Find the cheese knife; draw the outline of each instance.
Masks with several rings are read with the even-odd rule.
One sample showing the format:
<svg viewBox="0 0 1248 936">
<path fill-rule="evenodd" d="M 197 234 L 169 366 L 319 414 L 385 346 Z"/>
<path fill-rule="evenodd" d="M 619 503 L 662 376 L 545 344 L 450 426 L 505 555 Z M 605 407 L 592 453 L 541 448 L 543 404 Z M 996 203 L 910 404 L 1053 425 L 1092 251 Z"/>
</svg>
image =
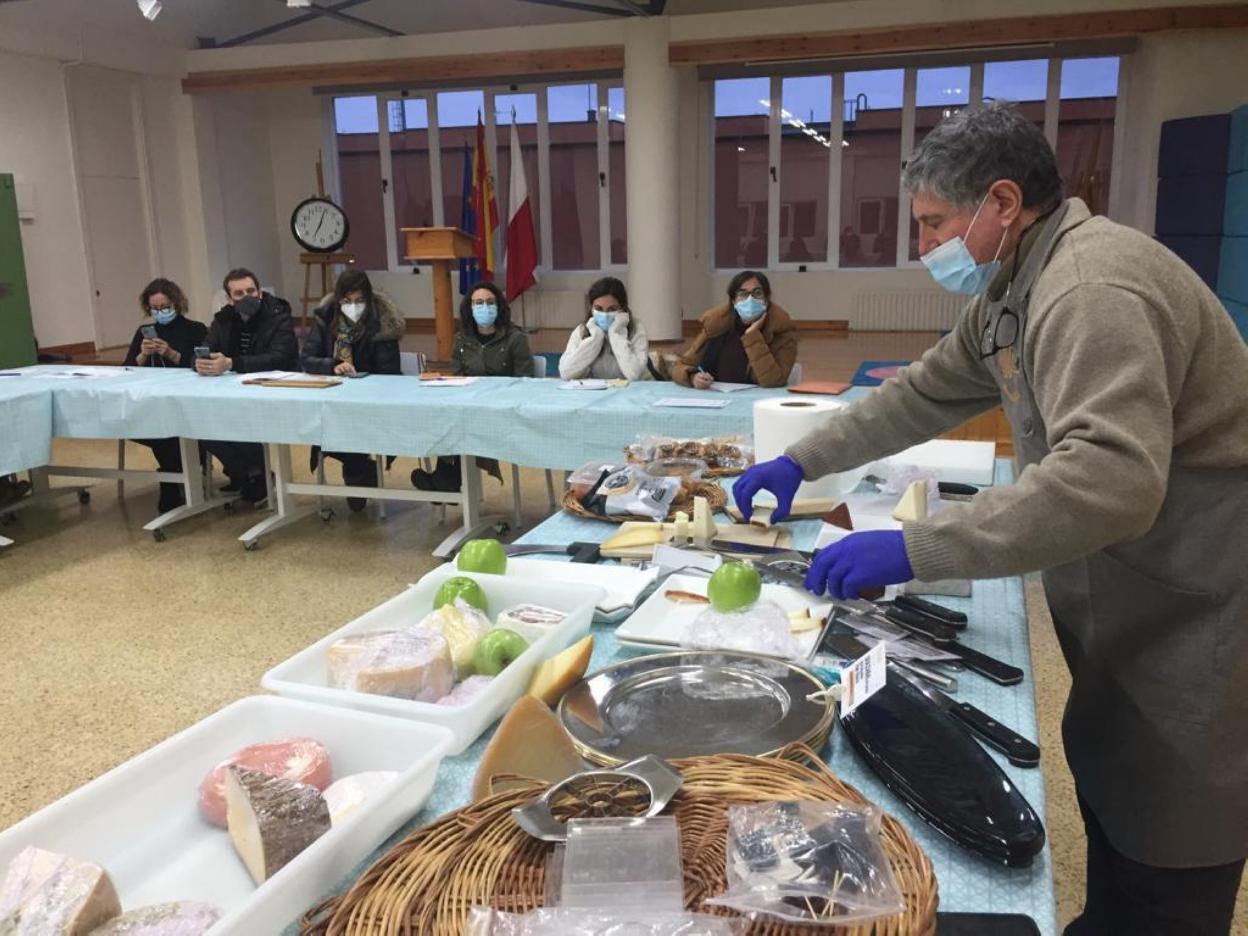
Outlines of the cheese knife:
<svg viewBox="0 0 1248 936">
<path fill-rule="evenodd" d="M 912 681 L 915 686 L 939 708 L 961 723 L 981 742 L 1003 754 L 1015 766 L 1029 768 L 1037 766 L 1041 757 L 1038 746 L 970 703 L 953 699 L 938 689 L 922 681 Z"/>
</svg>

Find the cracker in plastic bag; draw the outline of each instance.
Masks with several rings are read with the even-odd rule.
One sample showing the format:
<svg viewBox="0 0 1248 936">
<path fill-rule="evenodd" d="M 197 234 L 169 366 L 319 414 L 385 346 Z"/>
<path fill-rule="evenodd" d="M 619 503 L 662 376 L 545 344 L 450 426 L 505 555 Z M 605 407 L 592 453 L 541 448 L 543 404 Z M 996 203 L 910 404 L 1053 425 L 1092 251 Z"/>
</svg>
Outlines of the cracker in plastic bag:
<svg viewBox="0 0 1248 936">
<path fill-rule="evenodd" d="M 654 477 L 634 465 L 627 465 L 614 470 L 604 467 L 599 479 L 579 501 L 590 512 L 609 517 L 634 517 L 660 522 L 666 519 L 673 502 L 681 491 L 682 483 L 679 477 Z"/>
</svg>

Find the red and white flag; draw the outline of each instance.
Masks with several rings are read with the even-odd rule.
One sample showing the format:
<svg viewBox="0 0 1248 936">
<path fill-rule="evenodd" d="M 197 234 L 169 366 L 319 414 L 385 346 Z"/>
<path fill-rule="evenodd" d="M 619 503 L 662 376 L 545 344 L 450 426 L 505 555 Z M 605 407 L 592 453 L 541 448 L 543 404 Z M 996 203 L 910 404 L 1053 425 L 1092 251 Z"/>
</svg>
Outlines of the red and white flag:
<svg viewBox="0 0 1248 936">
<path fill-rule="evenodd" d="M 510 141 L 510 189 L 508 222 L 506 234 L 506 297 L 510 302 L 536 283 L 536 271 L 538 250 L 531 201 L 528 190 L 519 137 L 513 116 Z"/>
</svg>

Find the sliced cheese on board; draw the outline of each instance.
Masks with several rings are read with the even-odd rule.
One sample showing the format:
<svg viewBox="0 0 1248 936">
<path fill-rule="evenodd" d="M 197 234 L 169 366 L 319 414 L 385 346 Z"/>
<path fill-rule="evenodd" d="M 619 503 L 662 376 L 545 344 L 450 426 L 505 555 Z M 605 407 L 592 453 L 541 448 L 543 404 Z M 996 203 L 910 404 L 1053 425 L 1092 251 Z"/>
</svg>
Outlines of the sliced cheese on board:
<svg viewBox="0 0 1248 936">
<path fill-rule="evenodd" d="M 483 755 L 473 782 L 471 799 L 476 802 L 492 794 L 509 788 L 505 781 L 492 784 L 493 778 L 501 774 L 513 774 L 556 783 L 583 770 L 583 763 L 570 738 L 557 717 L 545 703 L 531 695 L 520 697 L 503 719 Z"/>
<path fill-rule="evenodd" d="M 667 540 L 667 534 L 662 523 L 628 522 L 622 525 L 622 529 L 602 543 L 601 550 L 604 555 L 609 555 L 613 552 L 648 548 L 652 550 L 654 546 Z"/>
<path fill-rule="evenodd" d="M 533 676 L 526 694 L 539 698 L 549 706 L 556 705 L 565 692 L 585 674 L 593 652 L 593 636 L 586 637 L 539 665 Z"/>
<path fill-rule="evenodd" d="M 346 776 L 336 781 L 327 788 L 323 794 L 330 815 L 331 825 L 336 827 L 353 814 L 358 808 L 379 795 L 388 788 L 399 775 L 396 771 L 368 771 Z"/>
<path fill-rule="evenodd" d="M 676 513 L 673 525 L 673 539 L 679 544 L 683 544 L 687 542 L 690 536 L 689 515 L 685 512 L 681 511 Z"/>
<path fill-rule="evenodd" d="M 333 643 L 326 652 L 329 685 L 343 689 L 412 700 L 433 702 L 450 692 L 456 676 L 449 643 L 443 634 L 425 631 L 377 631 L 347 636 Z"/>
<path fill-rule="evenodd" d="M 694 512 L 692 530 L 692 537 L 697 544 L 705 546 L 718 535 L 718 530 L 713 518 L 709 503 L 705 497 L 694 497 Z"/>
<path fill-rule="evenodd" d="M 129 911 L 113 919 L 91 932 L 90 936 L 203 936 L 221 917 L 221 912 L 209 904 L 191 901 L 178 901 L 145 906 Z"/>
<path fill-rule="evenodd" d="M 256 884 L 262 884 L 331 828 L 331 819 L 327 802 L 316 788 L 241 767 L 231 767 L 227 770 L 225 785 L 228 830 L 236 850 Z"/>
<path fill-rule="evenodd" d="M 911 482 L 891 515 L 895 520 L 906 522 L 926 520 L 928 513 L 928 496 L 927 483 L 924 479 Z"/>
<path fill-rule="evenodd" d="M 85 936 L 121 912 L 120 902 L 112 881 L 100 866 L 65 855 L 30 846 L 18 853 L 9 864 L 0 888 L 0 932 L 8 936 Z"/>
</svg>

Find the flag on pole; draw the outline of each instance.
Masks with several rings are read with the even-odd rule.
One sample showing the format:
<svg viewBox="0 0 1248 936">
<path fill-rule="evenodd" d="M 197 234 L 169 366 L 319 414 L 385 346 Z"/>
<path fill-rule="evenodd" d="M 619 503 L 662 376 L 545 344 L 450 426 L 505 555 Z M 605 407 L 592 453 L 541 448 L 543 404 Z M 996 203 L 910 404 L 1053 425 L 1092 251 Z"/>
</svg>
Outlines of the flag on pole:
<svg viewBox="0 0 1248 936">
<path fill-rule="evenodd" d="M 507 266 L 506 295 L 509 302 L 514 300 L 530 287 L 536 284 L 536 269 L 538 252 L 531 201 L 527 188 L 527 183 L 520 142 L 513 110 L 510 143 L 510 183 L 508 224 L 506 234 L 506 262 Z"/>
<path fill-rule="evenodd" d="M 480 279 L 492 280 L 495 268 L 494 257 L 494 236 L 499 226 L 498 211 L 493 184 L 493 176 L 489 168 L 488 155 L 485 140 L 485 129 L 479 113 L 473 162 L 473 183 L 472 198 L 475 226 L 475 251 Z"/>
<path fill-rule="evenodd" d="M 464 168 L 463 175 L 460 229 L 469 234 L 475 234 L 476 230 L 475 218 L 473 210 L 473 160 L 472 151 L 466 141 L 464 147 Z M 476 258 L 471 256 L 459 259 L 459 293 L 464 296 L 481 279 Z"/>
</svg>

